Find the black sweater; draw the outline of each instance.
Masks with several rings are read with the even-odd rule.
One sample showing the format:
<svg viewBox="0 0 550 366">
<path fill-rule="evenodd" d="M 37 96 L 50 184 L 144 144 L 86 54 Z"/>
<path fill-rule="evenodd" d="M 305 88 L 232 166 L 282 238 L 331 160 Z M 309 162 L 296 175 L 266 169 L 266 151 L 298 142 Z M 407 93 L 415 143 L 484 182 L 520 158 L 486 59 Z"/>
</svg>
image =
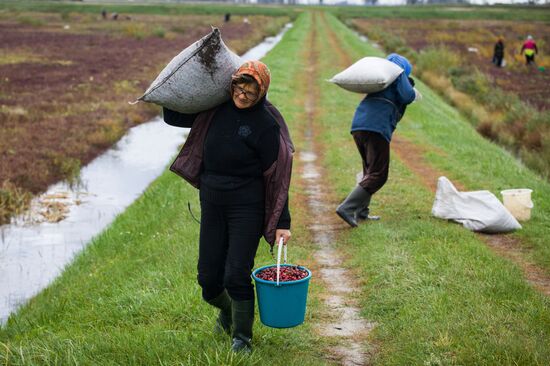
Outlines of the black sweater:
<svg viewBox="0 0 550 366">
<path fill-rule="evenodd" d="M 263 172 L 269 168 L 277 159 L 279 147 L 279 127 L 273 116 L 265 109 L 264 100 L 249 109 L 239 109 L 230 101 L 221 105 L 216 112 L 208 130 L 204 145 L 200 190 L 200 199 L 219 204 L 245 204 L 264 200 Z M 197 114 L 184 114 L 164 108 L 163 113 L 165 122 L 171 125 L 181 127 L 192 127 Z M 290 229 L 290 217 L 288 198 L 276 228 L 285 229 Z"/>
</svg>

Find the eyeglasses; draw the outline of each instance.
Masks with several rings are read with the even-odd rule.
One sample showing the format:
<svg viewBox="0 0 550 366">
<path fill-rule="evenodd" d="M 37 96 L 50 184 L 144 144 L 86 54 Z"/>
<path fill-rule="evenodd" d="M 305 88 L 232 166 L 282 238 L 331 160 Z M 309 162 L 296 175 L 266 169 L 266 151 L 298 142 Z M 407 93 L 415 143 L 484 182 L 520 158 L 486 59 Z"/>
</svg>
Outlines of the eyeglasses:
<svg viewBox="0 0 550 366">
<path fill-rule="evenodd" d="M 249 100 L 250 101 L 254 101 L 256 100 L 258 96 L 257 94 L 246 90 L 238 85 L 234 84 L 234 87 L 233 92 L 238 96 L 242 94 L 244 95 L 245 99 Z"/>
</svg>

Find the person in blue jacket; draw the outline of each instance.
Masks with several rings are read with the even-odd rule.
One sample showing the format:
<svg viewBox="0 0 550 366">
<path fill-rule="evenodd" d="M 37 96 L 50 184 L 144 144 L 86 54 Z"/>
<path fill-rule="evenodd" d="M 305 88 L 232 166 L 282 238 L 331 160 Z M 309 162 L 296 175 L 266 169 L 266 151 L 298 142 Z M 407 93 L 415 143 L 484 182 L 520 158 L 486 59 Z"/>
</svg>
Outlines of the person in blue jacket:
<svg viewBox="0 0 550 366">
<path fill-rule="evenodd" d="M 384 90 L 369 94 L 361 101 L 356 110 L 352 121 L 351 132 L 362 160 L 363 166 L 363 178 L 342 203 L 337 207 L 336 212 L 342 219 L 352 227 L 356 227 L 359 221 L 368 219 L 377 220 L 379 216 L 369 216 L 369 207 L 372 195 L 382 188 L 388 177 L 390 157 L 390 145 L 392 134 L 405 112 L 406 107 L 415 100 L 416 95 L 413 79 L 409 77 L 412 70 L 412 65 L 405 57 L 392 52 L 386 59 L 396 64 L 404 70 L 394 82 Z"/>
</svg>

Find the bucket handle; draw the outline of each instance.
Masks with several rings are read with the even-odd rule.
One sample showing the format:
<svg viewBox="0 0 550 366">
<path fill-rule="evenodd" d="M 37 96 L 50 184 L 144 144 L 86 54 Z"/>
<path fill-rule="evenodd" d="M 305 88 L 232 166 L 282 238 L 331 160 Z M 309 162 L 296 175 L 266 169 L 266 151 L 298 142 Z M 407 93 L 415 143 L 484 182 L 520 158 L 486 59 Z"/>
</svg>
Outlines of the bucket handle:
<svg viewBox="0 0 550 366">
<path fill-rule="evenodd" d="M 277 286 L 279 286 L 280 268 L 282 250 L 284 246 L 284 264 L 288 263 L 287 262 L 287 247 L 284 243 L 284 239 L 282 236 L 278 244 L 277 269 Z"/>
</svg>

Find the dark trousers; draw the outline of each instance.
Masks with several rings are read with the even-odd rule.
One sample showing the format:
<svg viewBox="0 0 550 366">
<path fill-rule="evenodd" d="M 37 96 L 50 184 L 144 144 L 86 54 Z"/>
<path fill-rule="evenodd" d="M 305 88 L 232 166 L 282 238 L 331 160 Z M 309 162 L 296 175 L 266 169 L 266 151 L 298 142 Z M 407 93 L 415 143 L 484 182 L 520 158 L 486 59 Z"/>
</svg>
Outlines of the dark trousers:
<svg viewBox="0 0 550 366">
<path fill-rule="evenodd" d="M 379 133 L 368 131 L 354 131 L 352 134 L 362 160 L 363 166 L 363 178 L 358 184 L 372 195 L 380 189 L 386 182 L 388 178 L 390 157 L 390 143 Z"/>
<path fill-rule="evenodd" d="M 198 270 L 198 282 L 202 289 L 202 295 L 205 300 L 215 299 L 225 288 L 233 300 L 241 301 L 254 299 L 254 289 L 252 284 L 251 275 L 254 264 L 254 260 L 263 230 L 264 212 L 264 201 L 247 204 L 231 205 L 218 205 L 201 199 L 201 219 Z"/>
</svg>

